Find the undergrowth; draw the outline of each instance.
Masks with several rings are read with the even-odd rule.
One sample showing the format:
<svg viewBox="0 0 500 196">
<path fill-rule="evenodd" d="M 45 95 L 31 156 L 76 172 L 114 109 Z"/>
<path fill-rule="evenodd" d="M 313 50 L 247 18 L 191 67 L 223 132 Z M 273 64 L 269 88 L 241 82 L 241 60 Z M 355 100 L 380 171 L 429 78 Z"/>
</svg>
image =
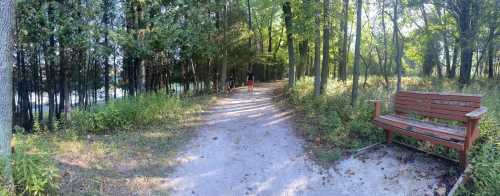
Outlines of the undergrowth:
<svg viewBox="0 0 500 196">
<path fill-rule="evenodd" d="M 351 98 L 351 87 L 352 81 L 330 81 L 325 94 L 319 97 L 313 97 L 313 78 L 306 77 L 298 81 L 294 87 L 289 89 L 286 94 L 288 102 L 295 106 L 304 116 L 303 122 L 299 123 L 303 126 L 304 133 L 309 140 L 314 142 L 318 146 L 322 146 L 316 154 L 319 159 L 334 160 L 340 158 L 339 154 L 379 141 L 383 141 L 384 134 L 381 130 L 373 126 L 371 117 L 373 110 L 373 106 L 365 101 L 373 99 L 383 100 L 383 113 L 390 113 L 392 109 L 391 100 L 396 89 L 385 87 L 383 78 L 372 77 L 360 86 L 357 108 L 353 109 L 350 102 Z M 402 89 L 430 92 L 453 92 L 479 94 L 483 95 L 482 105 L 488 107 L 488 113 L 483 118 L 480 125 L 480 137 L 475 143 L 469 157 L 472 168 L 472 173 L 469 181 L 459 189 L 458 195 L 500 195 L 500 121 L 500 86 L 498 81 L 488 80 L 478 80 L 465 87 L 461 88 L 455 80 L 433 78 L 405 77 L 402 80 Z M 395 137 L 403 142 L 452 158 L 456 158 L 456 153 L 452 151 L 448 152 L 442 147 L 430 148 L 423 143 L 409 137 Z M 390 81 L 394 84 L 394 80 Z"/>
<path fill-rule="evenodd" d="M 102 169 L 109 165 L 113 158 L 121 158 L 139 155 L 131 150 L 140 150 L 144 154 L 154 148 L 160 149 L 167 148 L 158 153 L 167 153 L 173 145 L 173 140 L 178 140 L 184 133 L 179 130 L 192 116 L 201 111 L 203 103 L 206 97 L 186 97 L 182 98 L 174 97 L 161 93 L 153 93 L 139 96 L 116 100 L 104 105 L 99 105 L 87 110 L 76 110 L 71 113 L 70 121 L 63 123 L 57 121 L 53 124 L 58 130 L 54 132 L 47 132 L 47 126 L 39 122 L 34 123 L 34 134 L 26 134 L 19 128 L 13 138 L 13 144 L 15 151 L 12 156 L 13 175 L 16 194 L 21 195 L 57 195 L 61 190 L 62 177 L 68 173 L 60 171 L 61 167 L 56 158 L 62 159 L 69 157 L 73 158 L 84 155 L 94 167 Z M 96 172 L 92 174 L 77 174 L 85 177 L 96 178 L 103 172 Z M 0 195 L 4 195 L 8 193 L 2 187 Z M 129 148 L 122 148 L 127 144 Z M 155 134 L 153 139 L 150 134 Z M 135 130 L 144 130 L 139 132 Z"/>
</svg>

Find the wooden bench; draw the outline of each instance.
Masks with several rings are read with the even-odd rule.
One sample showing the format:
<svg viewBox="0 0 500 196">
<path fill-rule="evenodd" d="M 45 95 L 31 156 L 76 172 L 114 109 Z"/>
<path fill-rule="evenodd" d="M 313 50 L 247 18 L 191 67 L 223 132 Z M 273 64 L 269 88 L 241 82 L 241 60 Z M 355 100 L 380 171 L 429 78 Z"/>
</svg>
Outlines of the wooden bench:
<svg viewBox="0 0 500 196">
<path fill-rule="evenodd" d="M 482 116 L 486 113 L 487 109 L 481 106 L 481 95 L 454 94 L 446 93 L 430 93 L 420 92 L 402 91 L 395 94 L 394 114 L 384 115 L 380 115 L 381 109 L 381 100 L 371 100 L 374 104 L 373 122 L 377 126 L 385 130 L 388 144 L 392 143 L 392 138 L 393 132 L 429 142 L 433 144 L 439 144 L 449 148 L 456 149 L 459 154 L 459 162 L 463 169 L 467 164 L 467 154 L 474 141 L 479 137 L 479 122 Z M 431 119 L 439 119 L 462 122 L 460 126 L 452 126 L 440 123 L 432 122 Z M 425 120 L 417 120 L 409 116 L 421 116 Z"/>
</svg>

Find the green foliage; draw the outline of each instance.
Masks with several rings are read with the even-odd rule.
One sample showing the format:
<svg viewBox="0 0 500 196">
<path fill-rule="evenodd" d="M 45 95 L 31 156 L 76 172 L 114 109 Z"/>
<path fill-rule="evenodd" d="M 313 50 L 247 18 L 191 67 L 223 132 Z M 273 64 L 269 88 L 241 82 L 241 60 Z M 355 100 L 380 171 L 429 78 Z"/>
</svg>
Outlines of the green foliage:
<svg viewBox="0 0 500 196">
<path fill-rule="evenodd" d="M 373 143 L 379 140 L 381 132 L 372 125 L 371 120 L 371 116 L 373 108 L 368 104 L 364 102 L 360 102 L 354 111 L 350 103 L 350 86 L 338 81 L 332 81 L 328 84 L 329 88 L 326 94 L 318 98 L 313 97 L 313 82 L 312 78 L 306 78 L 297 82 L 296 86 L 290 89 L 288 93 L 288 100 L 295 105 L 298 109 L 303 111 L 308 123 L 312 128 L 307 130 L 306 134 L 310 139 L 320 138 L 321 144 L 345 150 L 350 150 L 359 148 L 362 146 Z M 364 92 L 360 94 L 360 100 L 367 100 L 374 92 Z M 320 153 L 318 157 L 331 157 Z"/>
<path fill-rule="evenodd" d="M 71 129 L 83 133 L 89 132 L 94 133 L 102 133 L 123 130 L 128 130 L 133 127 L 139 127 L 149 125 L 153 125 L 161 123 L 173 123 L 182 119 L 182 118 L 200 108 L 197 107 L 186 111 L 186 106 L 190 104 L 189 98 L 181 99 L 177 97 L 172 97 L 162 93 L 153 93 L 135 97 L 133 97 L 122 100 L 116 100 L 104 106 L 96 107 L 88 111 L 79 110 L 72 112 Z"/>
<path fill-rule="evenodd" d="M 500 192 L 500 141 L 500 124 L 496 121 L 498 118 L 491 117 L 494 115 L 489 115 L 481 122 L 480 126 L 481 134 L 472 151 L 472 158 L 471 162 L 472 166 L 472 172 L 470 182 L 460 189 L 459 195 L 470 195 L 474 194 L 481 195 L 498 195 Z"/>
<path fill-rule="evenodd" d="M 55 194 L 58 189 L 58 180 L 59 176 L 57 167 L 50 153 L 50 147 L 46 141 L 37 138 L 44 136 L 40 135 L 30 135 L 16 134 L 14 141 L 16 149 L 12 156 L 13 172 L 14 183 L 16 188 L 16 193 L 20 195 L 46 195 Z"/>
</svg>

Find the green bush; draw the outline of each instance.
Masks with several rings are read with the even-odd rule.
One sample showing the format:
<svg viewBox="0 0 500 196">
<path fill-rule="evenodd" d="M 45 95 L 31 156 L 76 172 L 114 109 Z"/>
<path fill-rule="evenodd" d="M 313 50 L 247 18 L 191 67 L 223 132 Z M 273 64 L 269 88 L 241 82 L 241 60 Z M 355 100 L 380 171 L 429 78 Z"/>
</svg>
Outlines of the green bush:
<svg viewBox="0 0 500 196">
<path fill-rule="evenodd" d="M 368 144 L 373 143 L 379 140 L 380 131 L 373 126 L 371 122 L 371 118 L 373 106 L 368 104 L 364 101 L 360 101 L 356 109 L 352 109 L 350 95 L 351 87 L 346 83 L 335 81 L 329 83 L 329 87 L 326 94 L 319 97 L 313 97 L 313 82 L 312 78 L 305 78 L 298 81 L 294 87 L 288 90 L 287 94 L 289 102 L 294 105 L 305 114 L 307 121 L 314 128 L 306 130 L 309 138 L 320 138 L 324 145 L 337 147 L 346 150 L 355 149 Z M 365 100 L 377 93 L 371 92 L 365 93 L 360 93 L 360 100 Z"/>
<path fill-rule="evenodd" d="M 47 195 L 56 194 L 58 187 L 58 171 L 56 165 L 49 152 L 48 143 L 39 143 L 45 140 L 35 139 L 33 137 L 41 137 L 38 135 L 30 135 L 16 134 L 14 141 L 16 148 L 11 158 L 11 161 L 13 169 L 13 179 L 17 195 Z M 3 187 L 0 190 L 0 195 L 8 195 L 8 191 Z M 0 176 L 4 176 L 0 171 Z"/>
<path fill-rule="evenodd" d="M 155 93 L 129 98 L 122 100 L 116 100 L 104 106 L 98 106 L 86 111 L 82 110 L 77 110 L 72 113 L 71 125 L 70 128 L 79 132 L 103 133 L 121 130 L 127 130 L 133 127 L 138 127 L 142 126 L 169 123 L 174 123 L 186 115 L 193 111 L 185 110 L 190 101 L 190 98 L 185 98 L 182 100 L 177 97 L 172 97 L 162 93 Z"/>
</svg>

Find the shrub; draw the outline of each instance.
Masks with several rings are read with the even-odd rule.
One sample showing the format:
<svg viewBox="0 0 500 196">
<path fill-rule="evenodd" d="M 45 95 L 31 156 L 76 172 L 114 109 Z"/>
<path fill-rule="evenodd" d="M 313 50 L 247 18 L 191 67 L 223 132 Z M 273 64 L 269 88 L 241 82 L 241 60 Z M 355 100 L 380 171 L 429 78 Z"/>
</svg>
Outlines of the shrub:
<svg viewBox="0 0 500 196">
<path fill-rule="evenodd" d="M 288 90 L 287 94 L 289 102 L 296 106 L 299 110 L 303 111 L 308 122 L 313 128 L 308 130 L 307 134 L 309 138 L 321 138 L 322 143 L 328 146 L 334 146 L 345 150 L 358 148 L 364 145 L 375 142 L 379 139 L 380 131 L 373 126 L 371 122 L 371 117 L 373 108 L 368 104 L 362 101 L 359 102 L 355 111 L 351 105 L 350 95 L 351 87 L 346 83 L 335 81 L 330 82 L 325 95 L 318 97 L 313 96 L 313 82 L 312 78 L 305 78 L 298 81 L 295 87 Z M 378 93 L 370 91 L 367 93 L 360 93 L 360 100 L 365 100 Z M 320 158 L 326 156 L 320 155 Z"/>
<path fill-rule="evenodd" d="M 29 135 L 16 134 L 14 141 L 16 148 L 15 152 L 12 154 L 13 178 L 17 195 L 46 195 L 55 194 L 58 189 L 58 170 L 49 152 L 48 143 L 38 143 L 45 140 L 35 139 L 32 137 L 40 137 L 37 135 Z M 0 195 L 8 195 L 8 192 L 3 186 L 0 190 Z"/>
<path fill-rule="evenodd" d="M 81 110 L 77 110 L 72 113 L 71 128 L 79 132 L 84 133 L 88 132 L 95 133 L 99 133 L 110 132 L 120 130 L 127 130 L 133 127 L 138 127 L 142 126 L 169 123 L 175 123 L 184 116 L 194 111 L 189 110 L 197 110 L 200 108 L 186 107 L 190 103 L 190 98 L 185 98 L 182 100 L 177 97 L 172 97 L 162 93 L 154 93 L 135 97 L 128 98 L 123 100 L 116 100 L 106 105 L 94 107 L 87 111 Z"/>
</svg>

